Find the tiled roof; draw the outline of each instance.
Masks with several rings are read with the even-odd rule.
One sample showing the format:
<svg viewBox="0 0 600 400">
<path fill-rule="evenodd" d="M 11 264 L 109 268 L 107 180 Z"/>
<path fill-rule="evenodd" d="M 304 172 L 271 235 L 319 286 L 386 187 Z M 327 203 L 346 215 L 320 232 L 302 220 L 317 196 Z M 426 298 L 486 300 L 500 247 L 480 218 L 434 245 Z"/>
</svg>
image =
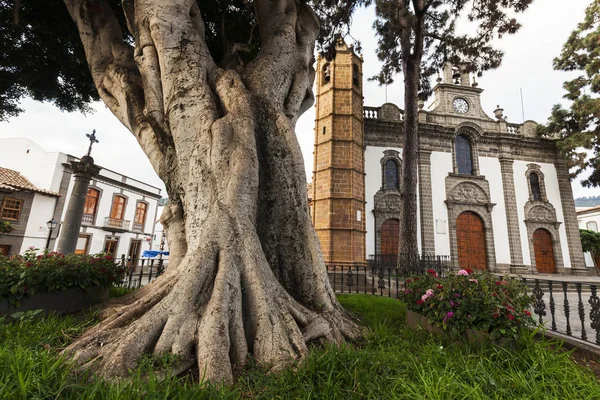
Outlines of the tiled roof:
<svg viewBox="0 0 600 400">
<path fill-rule="evenodd" d="M 11 191 L 27 191 L 39 193 L 48 195 L 53 196 L 60 197 L 60 194 L 50 191 L 43 189 L 38 188 L 34 185 L 17 171 L 5 168 L 0 167 L 0 190 Z"/>
</svg>

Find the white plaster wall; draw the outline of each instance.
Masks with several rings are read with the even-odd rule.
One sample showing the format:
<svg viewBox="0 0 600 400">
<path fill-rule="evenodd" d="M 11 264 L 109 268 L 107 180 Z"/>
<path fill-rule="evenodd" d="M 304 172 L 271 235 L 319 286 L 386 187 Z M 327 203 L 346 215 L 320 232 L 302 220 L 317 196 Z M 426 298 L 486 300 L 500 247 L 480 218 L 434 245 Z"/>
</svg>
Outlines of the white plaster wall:
<svg viewBox="0 0 600 400">
<path fill-rule="evenodd" d="M 365 191 L 366 205 L 365 212 L 366 216 L 365 220 L 366 228 L 366 256 L 375 254 L 375 220 L 373 211 L 374 209 L 374 196 L 382 188 L 382 179 L 381 160 L 384 156 L 384 150 L 394 150 L 399 152 L 399 156 L 402 157 L 402 149 L 398 148 L 368 146 L 365 151 Z M 420 249 L 420 234 L 418 238 Z"/>
<path fill-rule="evenodd" d="M 446 198 L 445 179 L 453 170 L 452 157 L 452 153 L 438 152 L 431 152 L 431 176 L 432 202 L 434 225 L 435 255 L 450 255 L 450 241 L 449 237 L 450 225 L 448 219 L 448 211 L 445 202 Z M 445 226 L 445 232 L 440 225 Z"/>
<path fill-rule="evenodd" d="M 486 177 L 487 181 L 489 182 L 491 202 L 496 204 L 493 208 L 491 213 L 492 217 L 496 263 L 503 264 L 510 264 L 511 262 L 507 223 L 501 167 L 498 158 L 484 157 L 479 157 L 479 162 L 480 174 Z"/>
<path fill-rule="evenodd" d="M 541 166 L 541 171 L 544 175 L 544 180 L 546 192 L 548 200 L 555 208 L 557 217 L 557 221 L 562 222 L 559 228 L 559 231 L 563 260 L 565 268 L 571 268 L 572 264 L 570 259 L 568 243 L 566 230 L 564 222 L 564 215 L 560 195 L 556 170 L 554 164 L 544 163 L 537 163 Z"/>
<path fill-rule="evenodd" d="M 559 232 L 564 268 L 570 268 L 571 266 L 566 232 L 564 224 L 564 219 L 556 171 L 553 164 L 545 163 L 536 163 L 544 175 L 544 181 L 545 189 L 548 201 L 552 204 L 556 211 L 557 222 L 562 222 L 559 228 Z M 531 265 L 532 256 L 529 250 L 529 240 L 525 223 L 524 208 L 525 204 L 529 199 L 529 190 L 526 176 L 527 166 L 530 162 L 522 161 L 515 161 L 513 167 L 514 171 L 515 187 L 516 196 L 523 255 L 523 260 L 525 265 Z"/>
<path fill-rule="evenodd" d="M 60 153 L 55 152 L 51 153 L 46 153 L 44 149 L 36 143 L 26 138 L 8 138 L 4 139 L 0 139 L 0 151 L 2 151 L 2 157 L 0 160 L 0 166 L 18 171 L 24 176 L 33 184 L 42 189 L 57 191 L 60 184 L 60 177 L 62 177 L 62 168 L 57 168 L 60 164 L 61 160 Z M 57 182 L 56 176 L 59 172 L 61 174 Z"/>
<path fill-rule="evenodd" d="M 520 161 L 514 161 L 513 166 L 514 180 L 516 203 L 517 210 L 522 252 L 524 265 L 531 265 L 531 255 L 529 249 L 529 243 L 527 235 L 527 229 L 524 221 L 525 217 L 524 212 L 524 207 L 529 198 L 529 191 L 525 174 L 527 170 L 527 165 L 530 162 Z"/>
<path fill-rule="evenodd" d="M 22 245 L 20 251 L 21 254 L 31 246 L 33 246 L 39 249 L 45 249 L 46 244 L 49 234 L 49 230 L 46 223 L 51 219 L 54 211 L 57 198 L 35 193 L 33 200 L 31 211 L 26 227 Z M 53 232 L 53 237 L 56 237 L 56 231 Z"/>
<path fill-rule="evenodd" d="M 578 213 L 577 217 L 578 221 L 578 227 L 581 229 L 588 229 L 587 223 L 594 221 L 597 225 L 600 232 L 600 209 L 584 214 Z M 595 266 L 590 252 L 584 253 L 584 258 L 586 267 L 593 267 Z"/>
</svg>

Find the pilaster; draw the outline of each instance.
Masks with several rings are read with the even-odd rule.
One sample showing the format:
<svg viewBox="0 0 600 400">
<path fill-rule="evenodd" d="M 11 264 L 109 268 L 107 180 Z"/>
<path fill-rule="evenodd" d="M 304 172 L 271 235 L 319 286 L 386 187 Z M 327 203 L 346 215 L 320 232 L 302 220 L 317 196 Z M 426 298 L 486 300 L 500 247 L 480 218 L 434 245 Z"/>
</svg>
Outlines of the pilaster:
<svg viewBox="0 0 600 400">
<path fill-rule="evenodd" d="M 514 183 L 513 158 L 499 158 L 501 170 L 504 198 L 506 216 L 508 232 L 510 256 L 511 258 L 511 267 L 517 269 L 523 267 L 523 259 L 521 243 L 521 239 L 516 200 L 516 196 Z"/>
<path fill-rule="evenodd" d="M 421 253 L 434 255 L 435 251 L 434 226 L 432 197 L 431 176 L 431 150 L 420 149 L 418 159 L 418 174 L 420 215 L 421 227 Z"/>
</svg>

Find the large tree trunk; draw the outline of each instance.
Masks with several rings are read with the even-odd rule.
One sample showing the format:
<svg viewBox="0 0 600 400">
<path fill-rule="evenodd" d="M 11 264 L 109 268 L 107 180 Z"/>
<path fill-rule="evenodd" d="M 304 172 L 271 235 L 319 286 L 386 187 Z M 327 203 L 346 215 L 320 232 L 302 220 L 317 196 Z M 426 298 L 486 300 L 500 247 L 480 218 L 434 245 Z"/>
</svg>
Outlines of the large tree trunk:
<svg viewBox="0 0 600 400">
<path fill-rule="evenodd" d="M 418 260 L 418 213 L 417 199 L 418 187 L 418 160 L 419 144 L 418 121 L 418 105 L 417 101 L 420 72 L 419 65 L 409 59 L 404 62 L 405 107 L 404 114 L 404 143 L 402 155 L 403 161 L 401 196 L 402 205 L 400 213 L 400 227 L 399 262 L 401 268 L 411 268 Z"/>
<path fill-rule="evenodd" d="M 232 381 L 251 353 L 256 360 L 276 371 L 305 356 L 308 342 L 315 340 L 338 342 L 359 337 L 360 331 L 336 300 L 328 279 L 319 244 L 308 214 L 304 165 L 294 131 L 295 120 L 312 103 L 313 53 L 318 27 L 313 11 L 297 0 L 258 0 L 254 2 L 262 46 L 258 57 L 244 68 L 228 68 L 213 61 L 206 46 L 203 21 L 196 1 L 126 0 L 123 5 L 129 27 L 137 42 L 134 50 L 122 43 L 120 29 L 108 5 L 103 1 L 65 0 L 81 35 L 92 74 L 101 97 L 119 119 L 132 131 L 166 185 L 170 200 L 161 218 L 166 230 L 171 253 L 167 272 L 154 282 L 105 309 L 103 320 L 66 349 L 80 363 L 107 377 L 125 376 L 143 354 L 179 354 L 175 373 L 197 367 L 199 376 L 214 381 Z"/>
</svg>

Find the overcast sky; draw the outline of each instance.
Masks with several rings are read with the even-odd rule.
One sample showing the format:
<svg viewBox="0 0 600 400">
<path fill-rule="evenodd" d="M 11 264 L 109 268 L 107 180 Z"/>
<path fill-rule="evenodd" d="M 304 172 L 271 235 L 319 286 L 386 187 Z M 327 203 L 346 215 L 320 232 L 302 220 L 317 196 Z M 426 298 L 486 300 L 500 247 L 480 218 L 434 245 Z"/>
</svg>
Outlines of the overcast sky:
<svg viewBox="0 0 600 400">
<path fill-rule="evenodd" d="M 583 18 L 585 9 L 590 0 L 534 0 L 533 4 L 526 13 L 519 16 L 523 26 L 517 34 L 505 37 L 496 43 L 505 53 L 503 64 L 496 70 L 487 72 L 479 80 L 479 87 L 483 89 L 481 104 L 490 117 L 498 104 L 504 109 L 509 122 L 519 123 L 523 121 L 519 91 L 523 91 L 525 119 L 544 123 L 548 117 L 552 105 L 563 102 L 562 84 L 571 75 L 552 70 L 552 59 L 558 55 L 569 34 Z M 85 116 L 78 113 L 63 113 L 51 105 L 28 100 L 21 104 L 26 111 L 19 117 L 0 123 L 0 137 L 28 137 L 49 151 L 59 151 L 81 157 L 86 152 L 88 144 L 85 134 L 96 128 L 100 143 L 94 147 L 93 155 L 97 164 L 162 188 L 164 186 L 152 169 L 149 162 L 133 137 L 101 103 L 94 104 L 95 113 Z M 354 18 L 352 36 L 362 42 L 364 61 L 364 103 L 369 106 L 378 106 L 386 102 L 386 89 L 365 79 L 376 74 L 380 66 L 375 54 L 377 40 L 373 31 L 374 9 L 360 9 Z M 314 125 L 315 114 L 312 108 L 300 118 L 296 130 L 304 155 L 308 179 L 311 180 Z M 387 100 L 403 108 L 402 76 L 398 76 L 395 83 L 387 87 Z M 582 188 L 577 181 L 573 183 L 574 197 L 600 195 L 600 189 Z"/>
</svg>

